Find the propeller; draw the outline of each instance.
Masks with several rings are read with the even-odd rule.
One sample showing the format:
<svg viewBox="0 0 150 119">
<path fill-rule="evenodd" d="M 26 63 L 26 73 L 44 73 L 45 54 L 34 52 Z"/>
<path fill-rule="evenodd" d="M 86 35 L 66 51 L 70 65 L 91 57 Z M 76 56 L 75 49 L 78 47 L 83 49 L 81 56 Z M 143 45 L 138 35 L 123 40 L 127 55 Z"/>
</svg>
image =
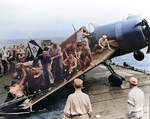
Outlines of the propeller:
<svg viewBox="0 0 150 119">
<path fill-rule="evenodd" d="M 147 21 L 144 19 L 143 18 L 142 22 L 141 26 L 142 25 L 143 32 L 148 43 L 148 46 L 147 53 L 150 53 L 150 28 Z"/>
</svg>

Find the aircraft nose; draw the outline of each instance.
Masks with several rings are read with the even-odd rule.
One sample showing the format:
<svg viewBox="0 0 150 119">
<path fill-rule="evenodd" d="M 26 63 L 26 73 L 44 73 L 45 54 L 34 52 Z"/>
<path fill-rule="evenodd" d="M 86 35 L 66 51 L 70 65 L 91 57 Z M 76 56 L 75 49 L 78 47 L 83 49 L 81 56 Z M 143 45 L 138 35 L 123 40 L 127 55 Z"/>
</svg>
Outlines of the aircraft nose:
<svg viewBox="0 0 150 119">
<path fill-rule="evenodd" d="M 150 28 L 147 21 L 144 19 L 143 18 L 141 25 L 142 25 L 142 29 L 145 37 L 148 43 L 148 46 L 147 53 L 150 53 Z"/>
</svg>

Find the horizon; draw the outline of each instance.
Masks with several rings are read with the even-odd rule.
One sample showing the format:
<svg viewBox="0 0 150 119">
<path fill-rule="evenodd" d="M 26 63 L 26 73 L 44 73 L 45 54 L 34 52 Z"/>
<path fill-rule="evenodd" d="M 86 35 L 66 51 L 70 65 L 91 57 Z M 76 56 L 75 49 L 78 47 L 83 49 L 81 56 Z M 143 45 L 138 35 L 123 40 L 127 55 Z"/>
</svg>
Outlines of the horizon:
<svg viewBox="0 0 150 119">
<path fill-rule="evenodd" d="M 1 39 L 23 39 L 29 36 L 32 38 L 42 38 L 46 37 L 46 38 L 58 36 L 56 37 L 64 37 L 69 36 L 74 33 L 74 31 L 72 27 L 72 23 L 76 30 L 77 30 L 84 25 L 87 29 L 90 22 L 95 23 L 99 25 L 102 25 L 115 22 L 120 20 L 125 19 L 130 15 L 138 15 L 144 18 L 148 21 L 150 21 L 149 13 L 150 9 L 148 4 L 141 5 L 144 3 L 148 3 L 148 0 L 138 0 L 140 1 L 134 0 L 107 0 L 103 1 L 97 0 L 92 1 L 90 0 L 80 0 L 80 2 L 77 0 L 62 0 L 64 1 L 57 0 L 53 1 L 49 0 L 20 0 L 22 1 L 14 0 L 13 1 L 7 0 L 0 0 L 0 17 L 1 15 L 0 24 L 0 33 Z"/>
<path fill-rule="evenodd" d="M 66 36 L 61 36 L 63 37 L 60 36 L 58 37 L 47 37 L 43 38 L 45 37 L 41 38 L 36 38 L 38 37 L 31 38 L 32 40 L 36 39 L 40 40 L 39 39 L 45 40 L 49 40 L 59 38 L 69 38 Z M 28 38 L 5 38 L 1 39 L 0 37 L 0 40 L 14 40 L 25 39 L 29 39 L 30 40 L 29 36 Z"/>
<path fill-rule="evenodd" d="M 38 43 L 41 47 L 41 41 L 44 40 L 51 40 L 52 42 L 56 42 L 60 44 L 62 42 L 68 38 L 69 37 L 53 37 L 49 38 L 33 38 L 29 39 L 31 38 L 16 39 L 6 39 L 8 40 L 4 39 L 1 39 L 2 41 L 0 45 L 0 49 L 2 49 L 4 45 L 5 46 L 7 47 L 5 48 L 12 47 L 14 46 L 12 45 L 18 45 L 23 44 L 24 45 L 28 43 L 31 39 L 37 42 L 37 45 Z M 21 40 L 20 41 L 20 42 L 17 41 Z"/>
</svg>

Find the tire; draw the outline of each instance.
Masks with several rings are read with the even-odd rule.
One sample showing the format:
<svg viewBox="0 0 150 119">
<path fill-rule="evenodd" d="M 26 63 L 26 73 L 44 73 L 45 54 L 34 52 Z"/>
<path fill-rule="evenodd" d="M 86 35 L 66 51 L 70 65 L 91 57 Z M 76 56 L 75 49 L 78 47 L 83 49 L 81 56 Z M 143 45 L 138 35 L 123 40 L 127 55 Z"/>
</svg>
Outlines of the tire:
<svg viewBox="0 0 150 119">
<path fill-rule="evenodd" d="M 133 53 L 134 58 L 138 61 L 142 61 L 144 58 L 144 53 L 141 51 L 137 51 Z"/>
<path fill-rule="evenodd" d="M 122 85 L 122 77 L 117 74 L 112 74 L 108 77 L 110 78 L 108 79 L 110 84 L 113 86 L 121 87 L 120 86 Z"/>
</svg>

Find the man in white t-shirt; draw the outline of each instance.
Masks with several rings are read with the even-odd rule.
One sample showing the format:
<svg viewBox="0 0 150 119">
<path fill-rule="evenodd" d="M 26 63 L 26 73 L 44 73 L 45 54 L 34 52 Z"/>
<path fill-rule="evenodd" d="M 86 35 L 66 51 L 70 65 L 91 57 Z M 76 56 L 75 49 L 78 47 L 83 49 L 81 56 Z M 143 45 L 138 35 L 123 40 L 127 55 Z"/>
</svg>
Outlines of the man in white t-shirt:
<svg viewBox="0 0 150 119">
<path fill-rule="evenodd" d="M 81 42 L 86 41 L 86 44 L 89 48 L 88 38 L 86 38 L 92 34 L 89 34 L 85 31 L 87 31 L 85 27 L 81 27 L 78 32 L 77 35 L 76 43 L 77 41 L 77 43 Z"/>
<path fill-rule="evenodd" d="M 55 83 L 58 83 L 56 82 L 61 80 L 59 80 L 61 75 L 62 75 L 62 66 L 61 59 L 62 61 L 61 52 L 61 47 L 56 43 L 52 43 L 54 44 L 50 46 L 48 51 L 50 56 L 51 56 L 51 60 L 53 60 L 52 67 L 52 72 L 53 76 L 55 79 Z"/>
<path fill-rule="evenodd" d="M 83 83 L 84 82 L 80 79 L 74 79 L 74 83 L 73 85 L 75 89 L 75 92 L 74 93 L 69 95 L 64 109 L 64 114 L 67 118 L 74 119 L 89 119 L 91 117 L 92 109 L 91 103 L 88 95 L 82 92 L 81 88 Z"/>
<path fill-rule="evenodd" d="M 8 69 L 8 63 L 7 59 L 9 56 L 8 50 L 4 47 L 6 46 L 3 46 L 2 55 L 2 60 L 3 70 L 3 74 L 6 75 L 7 75 Z"/>
<path fill-rule="evenodd" d="M 127 115 L 127 119 L 132 119 L 134 118 L 139 119 L 143 119 L 143 110 L 144 102 L 145 100 L 143 91 L 137 87 L 138 81 L 135 77 L 131 77 L 129 81 L 129 84 L 131 89 L 128 95 L 128 97 L 127 104 L 128 102 L 127 112 L 126 117 Z"/>
</svg>

